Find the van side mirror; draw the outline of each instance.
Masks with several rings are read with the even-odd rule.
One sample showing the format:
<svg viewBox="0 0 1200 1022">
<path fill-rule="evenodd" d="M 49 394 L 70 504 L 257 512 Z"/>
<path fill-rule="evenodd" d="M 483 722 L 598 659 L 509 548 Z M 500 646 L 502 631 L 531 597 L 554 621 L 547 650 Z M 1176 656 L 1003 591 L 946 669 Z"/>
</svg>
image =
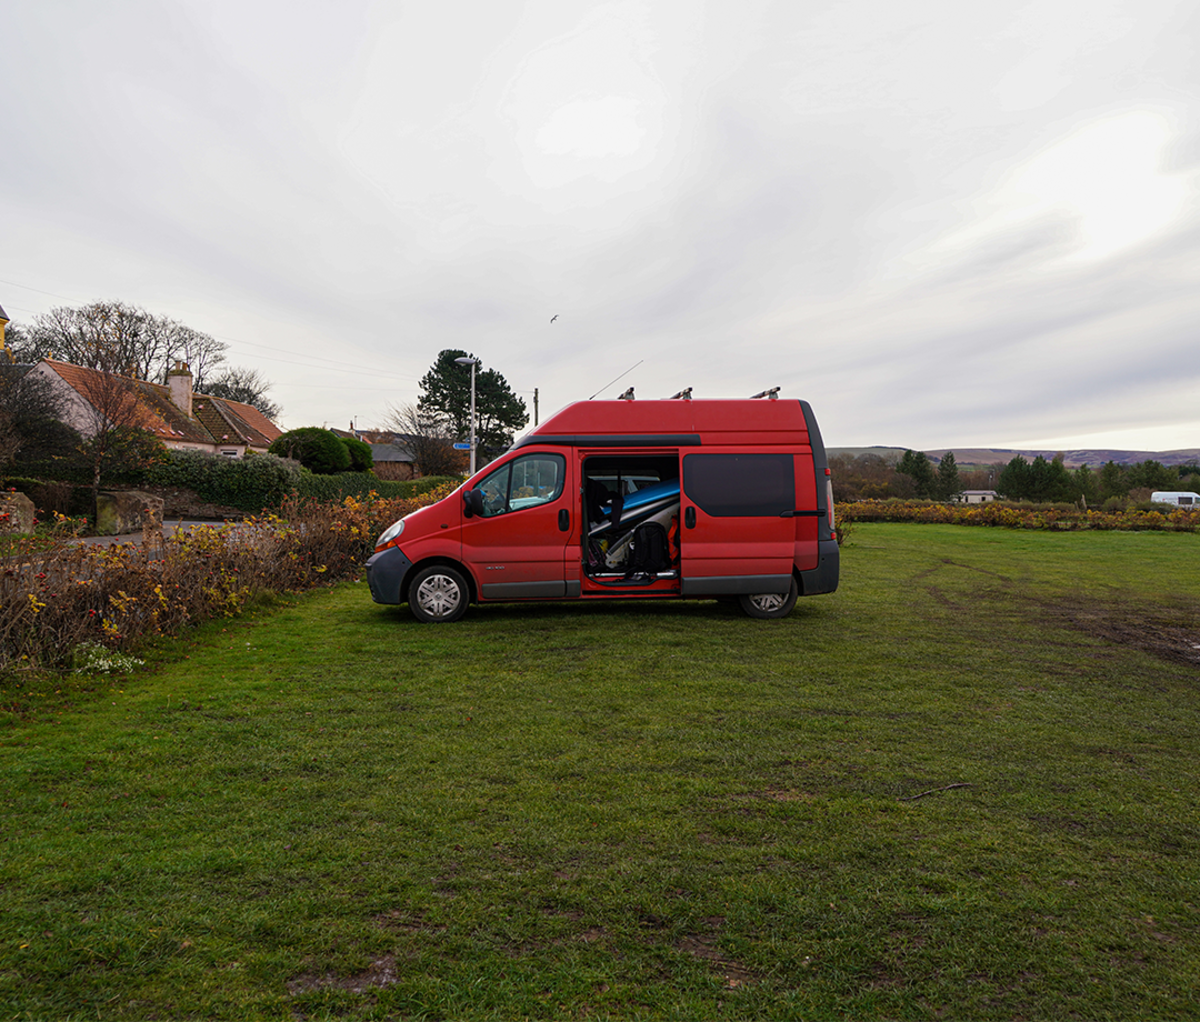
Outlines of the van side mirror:
<svg viewBox="0 0 1200 1022">
<path fill-rule="evenodd" d="M 484 512 L 483 496 L 481 491 L 478 488 L 465 490 L 463 494 L 464 508 L 464 516 L 468 518 L 478 515 L 482 517 Z"/>
</svg>

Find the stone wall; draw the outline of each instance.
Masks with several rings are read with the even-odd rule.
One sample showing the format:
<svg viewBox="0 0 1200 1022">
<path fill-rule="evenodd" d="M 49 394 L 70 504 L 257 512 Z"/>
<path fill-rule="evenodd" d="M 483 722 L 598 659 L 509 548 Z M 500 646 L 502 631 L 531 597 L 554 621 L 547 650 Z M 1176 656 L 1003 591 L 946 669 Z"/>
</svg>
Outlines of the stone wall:
<svg viewBox="0 0 1200 1022">
<path fill-rule="evenodd" d="M 169 522 L 181 520 L 242 520 L 247 513 L 235 508 L 203 500 L 193 491 L 186 488 L 144 487 L 143 491 L 163 499 L 163 520 Z"/>
<path fill-rule="evenodd" d="M 163 499 L 143 491 L 130 490 L 126 491 L 100 491 L 97 495 L 97 501 L 95 531 L 97 535 L 122 535 L 143 531 L 147 510 L 162 523 Z"/>
</svg>

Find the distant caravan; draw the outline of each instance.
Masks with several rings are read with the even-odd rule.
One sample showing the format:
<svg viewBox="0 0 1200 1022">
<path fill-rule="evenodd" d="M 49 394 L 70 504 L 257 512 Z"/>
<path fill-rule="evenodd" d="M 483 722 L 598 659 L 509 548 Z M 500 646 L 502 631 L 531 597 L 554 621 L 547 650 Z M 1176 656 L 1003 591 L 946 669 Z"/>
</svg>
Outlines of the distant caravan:
<svg viewBox="0 0 1200 1022">
<path fill-rule="evenodd" d="M 1200 508 L 1200 494 L 1189 491 L 1156 491 L 1151 494 L 1151 501 L 1155 503 L 1161 503 L 1175 505 L 1181 507 L 1195 507 Z"/>
<path fill-rule="evenodd" d="M 378 604 L 407 604 L 417 620 L 433 623 L 458 620 L 471 602 L 672 598 L 734 598 L 751 617 L 778 618 L 789 614 L 798 597 L 835 592 L 840 577 L 831 479 L 820 431 L 808 402 L 770 398 L 766 400 L 585 401 L 568 405 L 442 500 L 396 522 L 380 536 L 366 567 L 372 597 Z"/>
</svg>

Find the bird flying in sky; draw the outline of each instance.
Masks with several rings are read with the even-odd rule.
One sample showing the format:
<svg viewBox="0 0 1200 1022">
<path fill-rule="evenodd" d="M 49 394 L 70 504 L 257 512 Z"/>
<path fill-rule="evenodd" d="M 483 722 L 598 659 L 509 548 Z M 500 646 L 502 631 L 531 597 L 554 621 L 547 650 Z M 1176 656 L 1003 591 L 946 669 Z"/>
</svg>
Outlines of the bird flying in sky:
<svg viewBox="0 0 1200 1022">
<path fill-rule="evenodd" d="M 550 323 L 553 323 L 558 318 L 558 314 L 556 314 L 551 318 Z"/>
</svg>

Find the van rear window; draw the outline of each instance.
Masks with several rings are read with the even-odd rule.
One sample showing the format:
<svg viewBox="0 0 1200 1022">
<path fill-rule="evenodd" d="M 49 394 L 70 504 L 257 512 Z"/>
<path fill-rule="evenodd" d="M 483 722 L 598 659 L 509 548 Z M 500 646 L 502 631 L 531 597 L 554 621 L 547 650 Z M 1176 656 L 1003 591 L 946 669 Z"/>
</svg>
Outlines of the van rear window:
<svg viewBox="0 0 1200 1022">
<path fill-rule="evenodd" d="M 683 459 L 683 485 L 685 494 L 706 513 L 715 517 L 752 516 L 757 517 L 774 517 L 795 508 L 794 460 L 791 454 L 688 454 Z"/>
</svg>

